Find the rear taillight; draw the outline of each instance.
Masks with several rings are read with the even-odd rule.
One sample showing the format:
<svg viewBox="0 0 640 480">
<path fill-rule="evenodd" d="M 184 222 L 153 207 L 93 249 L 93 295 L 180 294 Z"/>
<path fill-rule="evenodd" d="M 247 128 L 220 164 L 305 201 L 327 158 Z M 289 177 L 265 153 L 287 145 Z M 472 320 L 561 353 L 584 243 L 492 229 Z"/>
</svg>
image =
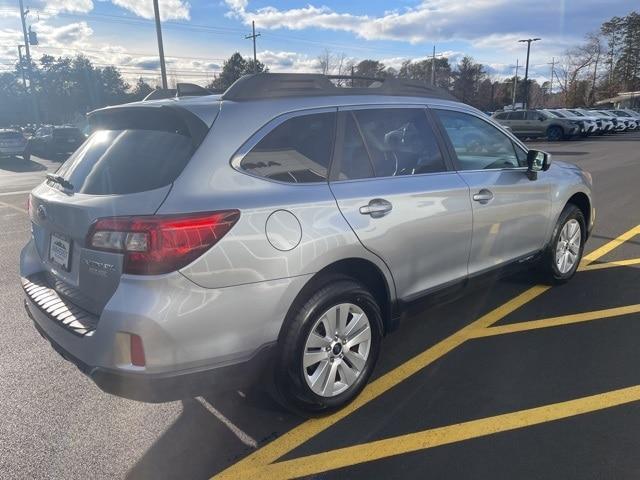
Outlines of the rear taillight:
<svg viewBox="0 0 640 480">
<path fill-rule="evenodd" d="M 115 217 L 98 219 L 90 228 L 87 238 L 87 247 L 96 250 L 115 252 L 124 254 L 123 273 L 149 275 L 166 273 L 177 270 L 189 264 L 218 242 L 236 223 L 240 215 L 238 210 L 223 211 L 182 215 L 169 215 L 126 217 Z"/>
</svg>

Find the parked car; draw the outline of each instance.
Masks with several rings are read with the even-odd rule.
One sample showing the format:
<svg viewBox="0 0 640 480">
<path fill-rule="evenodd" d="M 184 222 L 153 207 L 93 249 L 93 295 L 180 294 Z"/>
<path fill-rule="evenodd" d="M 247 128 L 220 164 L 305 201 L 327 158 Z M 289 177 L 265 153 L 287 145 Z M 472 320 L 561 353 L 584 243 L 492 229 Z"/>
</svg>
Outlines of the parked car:
<svg viewBox="0 0 640 480">
<path fill-rule="evenodd" d="M 614 126 L 613 122 L 611 118 L 607 116 L 599 115 L 595 112 L 583 109 L 573 108 L 575 109 L 561 109 L 561 111 L 565 111 L 578 117 L 590 120 L 595 121 L 598 126 L 599 130 L 596 132 L 600 135 L 607 133 L 612 133 L 614 130 Z"/>
<path fill-rule="evenodd" d="M 30 152 L 27 141 L 23 134 L 19 131 L 14 129 L 0 129 L 0 158 L 4 157 L 19 156 L 28 162 L 30 159 Z"/>
<path fill-rule="evenodd" d="M 483 113 L 452 98 L 448 93 L 416 83 L 390 78 L 371 88 L 339 88 L 321 74 L 256 74 L 239 79 L 222 95 L 141 102 L 98 110 L 88 116 L 94 132 L 87 142 L 30 194 L 29 207 L 33 235 L 21 253 L 20 268 L 26 307 L 38 331 L 60 352 L 109 393 L 146 401 L 163 401 L 254 382 L 273 387 L 274 396 L 294 410 L 313 416 L 341 408 L 357 396 L 370 378 L 385 335 L 394 330 L 409 305 L 452 286 L 467 286 L 486 272 L 504 271 L 514 265 L 537 265 L 547 282 L 567 282 L 576 272 L 594 222 L 591 176 L 575 165 L 552 161 L 549 154 L 531 149 Z"/>
<path fill-rule="evenodd" d="M 32 152 L 43 155 L 48 155 L 67 154 L 74 151 L 85 141 L 86 137 L 78 128 L 70 126 L 42 126 L 36 131 L 34 136 L 29 141 Z"/>
<path fill-rule="evenodd" d="M 566 119 L 579 122 L 581 127 L 580 132 L 580 136 L 586 137 L 592 134 L 597 132 L 599 128 L 596 120 L 584 117 L 579 116 L 566 111 L 546 109 L 543 112 L 547 113 L 553 117 Z"/>
<path fill-rule="evenodd" d="M 550 141 L 557 141 L 563 139 L 567 139 L 573 136 L 580 134 L 582 127 L 582 122 L 574 120 L 559 118 L 543 111 L 539 110 L 517 110 L 508 112 L 496 112 L 492 118 L 501 124 L 509 127 L 516 136 L 524 138 L 532 138 L 545 137 Z"/>
<path fill-rule="evenodd" d="M 613 123 L 613 131 L 618 133 L 626 131 L 628 128 L 628 122 L 625 122 L 625 119 L 605 110 L 593 110 L 598 114 L 603 115 L 610 119 Z"/>
<path fill-rule="evenodd" d="M 632 111 L 622 110 L 609 110 L 610 113 L 620 118 L 624 119 L 625 123 L 626 123 L 629 130 L 636 130 L 640 128 L 640 115 Z"/>
</svg>

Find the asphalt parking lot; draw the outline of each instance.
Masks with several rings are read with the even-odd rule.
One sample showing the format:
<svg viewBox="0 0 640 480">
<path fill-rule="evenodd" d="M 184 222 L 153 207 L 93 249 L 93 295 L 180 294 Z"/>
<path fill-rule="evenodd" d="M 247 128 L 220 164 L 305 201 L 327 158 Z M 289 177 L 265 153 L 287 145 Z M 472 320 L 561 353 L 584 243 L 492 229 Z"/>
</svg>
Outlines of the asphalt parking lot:
<svg viewBox="0 0 640 480">
<path fill-rule="evenodd" d="M 155 406 L 104 395 L 72 365 L 62 360 L 36 332 L 22 308 L 18 271 L 19 252 L 29 235 L 25 192 L 60 162 L 35 158 L 26 165 L 19 160 L 0 161 L 0 307 L 4 314 L 0 330 L 0 478 L 230 478 L 429 478 L 630 478 L 640 478 L 640 368 L 640 208 L 640 132 L 568 142 L 531 144 L 553 154 L 553 158 L 578 164 L 593 173 L 597 206 L 596 225 L 580 272 L 569 284 L 552 288 L 537 285 L 530 271 L 486 283 L 455 301 L 419 310 L 385 341 L 374 380 L 353 404 L 332 416 L 306 421 L 287 413 L 256 388 L 240 392 L 214 392 L 192 399 Z"/>
</svg>

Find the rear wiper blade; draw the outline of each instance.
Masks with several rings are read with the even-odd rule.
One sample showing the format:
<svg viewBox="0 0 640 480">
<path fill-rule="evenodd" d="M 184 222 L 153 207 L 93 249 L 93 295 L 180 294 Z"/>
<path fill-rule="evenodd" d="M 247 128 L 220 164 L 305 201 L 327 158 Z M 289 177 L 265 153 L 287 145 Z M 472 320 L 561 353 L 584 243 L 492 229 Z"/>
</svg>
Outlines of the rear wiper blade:
<svg viewBox="0 0 640 480">
<path fill-rule="evenodd" d="M 73 185 L 67 180 L 62 177 L 62 176 L 51 173 L 47 173 L 46 176 L 47 179 L 62 186 L 64 188 L 69 190 L 73 190 Z"/>
</svg>

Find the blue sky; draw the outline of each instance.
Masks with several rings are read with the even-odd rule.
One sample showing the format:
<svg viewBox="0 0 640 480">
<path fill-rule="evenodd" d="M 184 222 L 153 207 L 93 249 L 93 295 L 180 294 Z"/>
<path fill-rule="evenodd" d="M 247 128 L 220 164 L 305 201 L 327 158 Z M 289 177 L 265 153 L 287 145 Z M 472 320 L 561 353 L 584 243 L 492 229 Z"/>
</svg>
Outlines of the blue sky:
<svg viewBox="0 0 640 480">
<path fill-rule="evenodd" d="M 335 55 L 356 61 L 372 57 L 397 68 L 404 59 L 422 59 L 431 53 L 433 46 L 454 63 L 465 53 L 487 66 L 487 71 L 497 79 L 512 74 L 516 61 L 525 62 L 526 48 L 516 40 L 533 36 L 543 38 L 532 47 L 531 76 L 543 80 L 549 77 L 551 57 L 562 57 L 564 51 L 581 40 L 586 33 L 597 30 L 603 21 L 615 15 L 625 15 L 639 5 L 637 0 L 403 0 L 393 2 L 377 0 L 356 0 L 348 2 L 332 0 L 281 1 L 271 0 L 160 0 L 165 48 L 170 79 L 205 83 L 218 70 L 223 60 L 235 51 L 250 56 L 253 46 L 243 35 L 250 33 L 250 24 L 253 19 L 261 36 L 258 40 L 258 57 L 274 71 L 315 71 L 318 57 L 327 48 Z M 34 57 L 44 53 L 55 55 L 84 53 L 100 65 L 113 64 L 119 65 L 129 80 L 141 76 L 153 83 L 157 82 L 158 61 L 151 0 L 25 0 L 30 9 L 29 21 L 40 36 L 41 46 L 33 48 Z M 21 39 L 17 0 L 0 0 L 0 71 L 8 69 L 16 59 L 16 45 Z"/>
</svg>

